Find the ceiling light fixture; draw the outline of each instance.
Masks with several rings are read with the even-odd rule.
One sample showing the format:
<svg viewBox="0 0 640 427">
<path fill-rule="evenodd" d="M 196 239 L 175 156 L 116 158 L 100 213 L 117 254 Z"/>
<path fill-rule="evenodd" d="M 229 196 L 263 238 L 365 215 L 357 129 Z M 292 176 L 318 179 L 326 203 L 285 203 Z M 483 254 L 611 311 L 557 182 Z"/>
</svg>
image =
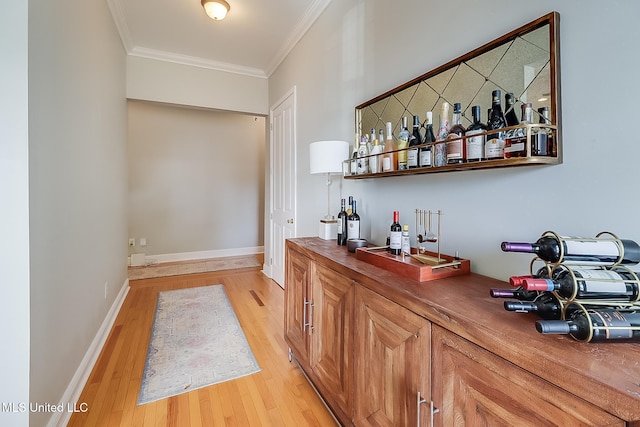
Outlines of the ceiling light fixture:
<svg viewBox="0 0 640 427">
<path fill-rule="evenodd" d="M 216 20 L 221 20 L 225 18 L 230 9 L 230 5 L 224 0 L 201 0 L 201 3 L 207 14 L 211 19 Z"/>
</svg>

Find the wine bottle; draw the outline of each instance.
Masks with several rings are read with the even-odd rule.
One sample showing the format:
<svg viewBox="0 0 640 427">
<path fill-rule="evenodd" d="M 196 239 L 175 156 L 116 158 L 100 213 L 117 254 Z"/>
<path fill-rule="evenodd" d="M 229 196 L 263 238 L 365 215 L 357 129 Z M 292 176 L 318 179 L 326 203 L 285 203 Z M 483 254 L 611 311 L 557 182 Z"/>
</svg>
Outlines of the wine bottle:
<svg viewBox="0 0 640 427">
<path fill-rule="evenodd" d="M 407 155 L 407 164 L 410 169 L 419 167 L 419 148 L 411 148 L 421 144 L 422 144 L 422 137 L 420 133 L 420 127 L 419 116 L 415 115 L 413 117 L 413 131 L 409 139 L 409 149 Z"/>
<path fill-rule="evenodd" d="M 462 116 L 461 113 L 461 103 L 454 103 L 454 108 L 451 127 L 449 130 L 447 138 L 448 140 L 446 144 L 447 160 L 447 164 L 454 164 L 463 163 L 466 156 L 466 147 L 463 138 L 465 130 L 461 123 Z"/>
<path fill-rule="evenodd" d="M 449 115 L 449 109 L 450 107 L 448 102 L 444 101 L 441 106 L 440 119 L 440 123 L 436 139 L 436 143 L 433 147 L 434 153 L 434 166 L 438 167 L 446 165 L 446 142 L 450 128 Z"/>
<path fill-rule="evenodd" d="M 520 124 L 522 126 L 508 131 L 505 138 L 504 155 L 505 158 L 523 157 L 527 157 L 527 131 L 526 124 L 532 124 L 533 116 L 532 103 L 524 103 L 521 105 L 522 113 Z"/>
<path fill-rule="evenodd" d="M 426 113 L 425 126 L 425 133 L 424 144 L 433 144 L 435 141 L 435 136 L 433 131 L 432 112 L 430 111 Z M 426 145 L 421 148 L 420 155 L 420 167 L 432 167 L 432 145 Z"/>
<path fill-rule="evenodd" d="M 629 310 L 610 308 L 586 308 L 572 311 L 567 320 L 536 320 L 536 330 L 542 334 L 568 334 L 578 341 L 591 342 L 604 342 L 608 341 L 625 342 L 640 342 L 640 312 L 636 310 Z"/>
<path fill-rule="evenodd" d="M 405 115 L 402 119 L 402 128 L 398 136 L 398 151 L 397 155 L 398 163 L 398 170 L 404 170 L 408 169 L 408 155 L 407 151 L 410 137 L 411 135 L 408 129 L 408 119 Z"/>
<path fill-rule="evenodd" d="M 472 107 L 472 115 L 473 123 L 469 126 L 465 132 L 466 137 L 465 141 L 466 147 L 466 162 L 473 162 L 480 161 L 484 155 L 485 137 L 484 133 L 487 128 L 481 121 L 481 107 L 476 105 Z"/>
<path fill-rule="evenodd" d="M 502 159 L 504 156 L 504 131 L 500 130 L 506 126 L 506 120 L 502 111 L 500 98 L 501 94 L 501 90 L 494 90 L 492 93 L 492 107 L 490 111 L 487 126 L 489 130 L 496 130 L 496 132 L 487 135 L 485 146 L 485 159 L 489 160 L 498 159 Z"/>
<path fill-rule="evenodd" d="M 346 245 L 347 235 L 347 214 L 345 206 L 345 200 L 343 197 L 341 200 L 341 209 L 337 217 L 337 244 L 342 246 Z"/>
<path fill-rule="evenodd" d="M 528 291 L 523 288 L 519 286 L 515 288 L 510 289 L 506 289 L 494 288 L 490 289 L 490 296 L 494 298 L 513 298 L 522 301 L 532 301 L 541 294 L 536 291 Z"/>
<path fill-rule="evenodd" d="M 370 152 L 371 157 L 369 158 L 369 162 L 370 172 L 375 174 L 381 171 L 382 167 L 381 163 L 382 159 L 380 155 L 379 155 L 382 151 L 382 147 L 378 138 L 373 139 L 373 145 Z M 375 134 L 375 129 L 372 129 L 372 134 Z M 381 133 L 380 138 L 383 137 Z"/>
<path fill-rule="evenodd" d="M 397 170 L 397 150 L 398 148 L 393 138 L 392 129 L 392 123 L 387 121 L 386 126 L 386 138 L 383 153 L 382 164 L 384 172 Z"/>
<path fill-rule="evenodd" d="M 360 141 L 360 145 L 358 146 L 357 157 L 358 157 L 357 162 L 357 169 L 356 174 L 365 174 L 369 172 L 369 157 L 368 159 L 369 152 L 367 142 L 367 137 L 362 137 Z"/>
<path fill-rule="evenodd" d="M 612 300 L 630 302 L 640 300 L 640 292 L 637 276 L 629 270 L 616 268 L 612 270 L 598 269 L 563 269 L 551 279 L 542 278 L 538 279 L 524 279 L 523 288 L 530 291 L 556 291 L 559 296 L 570 300 L 577 299 L 589 299 Z"/>
<path fill-rule="evenodd" d="M 640 262 L 640 246 L 635 242 L 631 240 L 589 239 L 578 239 L 572 238 L 562 241 L 562 252 L 560 242 L 554 235 L 547 234 L 538 239 L 535 243 L 501 242 L 501 249 L 506 252 L 517 252 L 534 253 L 544 261 L 554 263 L 567 263 L 587 265 L 594 265 L 635 264 Z"/>
<path fill-rule="evenodd" d="M 409 256 L 411 253 L 410 239 L 409 232 L 409 226 L 404 224 L 403 228 L 401 242 L 401 251 Z"/>
<path fill-rule="evenodd" d="M 519 120 L 515 110 L 515 98 L 512 92 L 505 95 L 505 118 L 507 126 L 515 126 L 519 124 Z"/>
<path fill-rule="evenodd" d="M 352 206 L 352 212 L 348 216 L 347 223 L 348 227 L 347 234 L 347 239 L 360 239 L 360 217 L 357 213 L 356 205 L 356 201 L 353 199 Z"/>
<path fill-rule="evenodd" d="M 543 319 L 560 319 L 562 316 L 563 302 L 556 297 L 552 292 L 546 292 L 539 295 L 538 297 L 531 301 L 506 301 L 503 303 L 505 310 L 516 312 L 534 312 Z"/>
<path fill-rule="evenodd" d="M 399 212 L 394 210 L 393 215 L 393 222 L 390 228 L 390 241 L 389 245 L 391 254 L 396 255 L 400 255 L 402 248 L 402 228 L 399 222 Z"/>
</svg>

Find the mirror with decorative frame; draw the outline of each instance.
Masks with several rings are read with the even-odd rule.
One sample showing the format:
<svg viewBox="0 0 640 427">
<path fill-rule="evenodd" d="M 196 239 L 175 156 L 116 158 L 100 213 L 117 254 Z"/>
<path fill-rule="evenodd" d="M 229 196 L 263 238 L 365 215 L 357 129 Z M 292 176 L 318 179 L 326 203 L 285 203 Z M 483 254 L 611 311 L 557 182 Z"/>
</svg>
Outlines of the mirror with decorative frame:
<svg viewBox="0 0 640 427">
<path fill-rule="evenodd" d="M 434 133 L 438 129 L 440 105 L 445 101 L 452 105 L 460 102 L 462 114 L 461 123 L 466 129 L 472 122 L 471 107 L 477 105 L 481 107 L 483 124 L 487 122 L 487 114 L 492 102 L 492 90 L 501 90 L 504 113 L 508 113 L 505 103 L 505 94 L 512 93 L 516 101 L 513 107 L 519 120 L 522 103 L 532 103 L 534 123 L 539 123 L 539 108 L 548 106 L 550 124 L 553 129 L 555 141 L 555 150 L 552 156 L 538 157 L 528 156 L 523 159 L 508 159 L 486 162 L 465 163 L 441 167 L 407 171 L 394 171 L 393 175 L 404 173 L 422 173 L 464 169 L 509 166 L 528 164 L 556 164 L 562 162 L 560 129 L 559 48 L 559 13 L 552 12 L 402 85 L 357 106 L 355 114 L 357 136 L 369 135 L 371 130 L 384 129 L 387 122 L 392 122 L 394 136 L 400 132 L 403 117 L 408 117 L 410 131 L 413 116 L 419 116 L 423 128 L 427 111 L 433 111 Z"/>
</svg>

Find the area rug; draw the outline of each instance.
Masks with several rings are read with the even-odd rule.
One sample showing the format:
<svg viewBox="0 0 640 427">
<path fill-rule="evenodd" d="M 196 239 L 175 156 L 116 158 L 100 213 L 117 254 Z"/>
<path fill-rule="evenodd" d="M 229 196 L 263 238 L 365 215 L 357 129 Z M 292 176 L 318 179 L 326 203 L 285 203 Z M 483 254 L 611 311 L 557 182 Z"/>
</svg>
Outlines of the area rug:
<svg viewBox="0 0 640 427">
<path fill-rule="evenodd" d="M 241 257 L 225 258 L 170 264 L 165 265 L 161 264 L 144 267 L 133 267 L 128 269 L 128 279 L 135 280 L 162 277 L 186 274 L 200 273 L 233 269 L 256 267 L 261 266 L 260 260 L 255 256 L 245 256 Z"/>
<path fill-rule="evenodd" d="M 261 371 L 259 367 L 222 285 L 212 285 L 202 287 L 177 290 L 159 293 L 153 326 L 138 399 L 138 405 L 166 398 L 218 383 L 246 376 Z"/>
</svg>

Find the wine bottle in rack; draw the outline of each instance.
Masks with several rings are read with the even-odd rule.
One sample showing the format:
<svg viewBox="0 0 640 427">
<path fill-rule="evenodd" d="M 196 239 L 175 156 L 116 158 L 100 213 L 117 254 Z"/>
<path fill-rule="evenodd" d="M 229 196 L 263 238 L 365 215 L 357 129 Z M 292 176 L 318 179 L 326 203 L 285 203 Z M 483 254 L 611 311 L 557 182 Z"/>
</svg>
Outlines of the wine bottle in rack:
<svg viewBox="0 0 640 427">
<path fill-rule="evenodd" d="M 396 255 L 400 255 L 402 248 L 402 228 L 399 222 L 399 212 L 394 210 L 393 215 L 393 222 L 390 228 L 390 234 L 389 245 L 391 254 Z"/>
<path fill-rule="evenodd" d="M 397 151 L 398 147 L 394 140 L 392 130 L 392 123 L 387 121 L 386 126 L 386 136 L 383 153 L 382 162 L 382 168 L 383 172 L 393 171 L 397 170 Z"/>
<path fill-rule="evenodd" d="M 484 153 L 485 140 L 486 135 L 483 134 L 487 128 L 481 121 L 481 107 L 476 105 L 472 107 L 472 115 L 473 123 L 465 130 L 466 158 L 466 162 L 474 162 L 482 160 Z"/>
<path fill-rule="evenodd" d="M 519 286 L 514 288 L 507 289 L 495 288 L 490 289 L 490 296 L 494 298 L 511 298 L 522 301 L 532 301 L 541 294 L 540 292 L 534 291 L 528 291 L 523 288 Z"/>
<path fill-rule="evenodd" d="M 448 140 L 446 144 L 447 158 L 447 164 L 454 164 L 463 163 L 466 156 L 466 147 L 462 138 L 465 133 L 465 129 L 461 123 L 462 115 L 460 103 L 454 103 L 454 107 L 451 126 L 447 138 Z"/>
<path fill-rule="evenodd" d="M 419 154 L 420 150 L 417 148 L 412 148 L 418 145 L 422 144 L 422 137 L 420 133 L 420 127 L 419 116 L 415 115 L 413 117 L 413 131 L 409 139 L 409 148 L 407 154 L 407 164 L 410 169 L 419 167 Z"/>
<path fill-rule="evenodd" d="M 487 135 L 485 146 L 485 159 L 489 160 L 500 159 L 504 158 L 504 133 L 501 129 L 505 128 L 507 124 L 502 110 L 500 96 L 501 98 L 501 90 L 494 90 L 492 93 L 492 107 L 489 113 L 487 126 L 490 131 L 493 130 L 497 131 Z"/>
<path fill-rule="evenodd" d="M 357 201 L 353 200 L 352 205 L 352 212 L 348 215 L 347 226 L 347 239 L 360 239 L 360 217 L 357 213 L 356 202 Z"/>
<path fill-rule="evenodd" d="M 341 209 L 337 217 L 337 244 L 342 246 L 346 245 L 347 235 L 347 215 L 345 204 L 345 200 L 343 197 L 341 200 Z"/>
<path fill-rule="evenodd" d="M 566 263 L 588 265 L 592 264 L 596 265 L 635 264 L 640 263 L 640 246 L 635 241 L 606 238 L 593 238 L 589 239 L 573 238 L 564 238 L 551 234 L 545 234 L 533 243 L 511 242 L 501 242 L 501 249 L 506 252 L 515 252 L 534 253 L 544 261 L 554 263 Z"/>
<path fill-rule="evenodd" d="M 442 102 L 440 114 L 440 123 L 437 135 L 436 136 L 436 142 L 433 146 L 434 166 L 438 167 L 446 165 L 447 161 L 446 150 L 446 142 L 450 128 L 449 113 L 450 106 L 448 102 L 444 101 Z"/>
<path fill-rule="evenodd" d="M 637 275 L 627 268 L 617 268 L 613 270 L 597 269 L 569 269 L 565 268 L 553 273 L 553 279 L 524 279 L 523 288 L 530 291 L 555 291 L 562 297 L 568 299 L 597 299 L 604 300 L 629 301 L 634 302 L 640 300 L 640 287 Z"/>
<path fill-rule="evenodd" d="M 435 136 L 433 130 L 432 112 L 430 111 L 426 113 L 425 126 L 425 131 L 424 144 L 433 144 L 435 141 Z M 433 162 L 432 159 L 432 145 L 426 145 L 421 148 L 419 161 L 420 163 L 420 167 L 431 167 Z"/>
<path fill-rule="evenodd" d="M 398 170 L 404 170 L 408 169 L 408 155 L 407 151 L 409 140 L 411 135 L 408 129 L 408 119 L 405 115 L 402 119 L 402 127 L 400 132 L 398 135 L 398 151 L 397 155 L 398 163 Z"/>
<path fill-rule="evenodd" d="M 536 330 L 542 334 L 568 334 L 578 341 L 591 342 L 604 342 L 608 341 L 625 342 L 640 342 L 640 311 L 631 309 L 601 308 L 583 308 L 572 310 L 567 320 L 536 320 Z"/>
<path fill-rule="evenodd" d="M 543 319 L 560 319 L 562 316 L 563 304 L 552 292 L 546 292 L 539 295 L 538 297 L 531 301 L 506 301 L 503 303 L 505 310 L 515 312 L 533 312 Z"/>
</svg>

